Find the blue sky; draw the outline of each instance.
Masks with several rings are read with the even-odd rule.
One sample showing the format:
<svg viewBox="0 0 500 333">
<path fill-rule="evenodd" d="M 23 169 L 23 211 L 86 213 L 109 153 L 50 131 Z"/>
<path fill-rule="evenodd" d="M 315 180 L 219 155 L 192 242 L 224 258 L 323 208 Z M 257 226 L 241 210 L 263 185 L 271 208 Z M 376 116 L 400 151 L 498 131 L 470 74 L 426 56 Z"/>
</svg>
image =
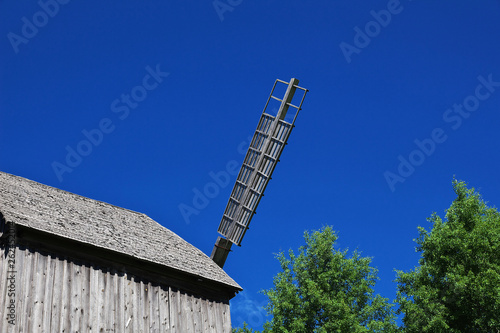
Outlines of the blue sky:
<svg viewBox="0 0 500 333">
<path fill-rule="evenodd" d="M 240 164 L 275 79 L 299 78 L 301 86 L 310 89 L 289 141 L 241 246 L 231 253 L 224 269 L 246 289 L 231 301 L 233 325 L 240 325 L 244 319 L 257 329 L 263 324 L 266 298 L 257 291 L 272 287 L 272 279 L 279 269 L 274 253 L 303 245 L 303 232 L 331 225 L 338 231 L 340 248 L 358 249 L 363 255 L 372 257 L 381 277 L 375 291 L 391 299 L 395 298 L 394 269 L 411 270 L 417 263 L 414 241 L 418 226 L 429 226 L 425 219 L 435 211 L 441 216 L 454 198 L 451 183 L 454 175 L 480 190 L 487 202 L 499 205 L 498 148 L 500 137 L 500 0 L 468 1 L 343 1 L 262 1 L 232 0 L 210 1 L 164 1 L 105 3 L 101 1 L 22 1 L 4 0 L 0 2 L 0 138 L 1 170 L 98 200 L 143 212 L 210 255 L 217 234 L 217 228 L 235 180 L 232 165 Z M 222 182 L 197 210 L 193 199 L 214 181 L 212 175 L 230 174 L 230 185 Z M 180 211 L 181 204 L 195 208 L 197 212 L 187 216 Z"/>
</svg>

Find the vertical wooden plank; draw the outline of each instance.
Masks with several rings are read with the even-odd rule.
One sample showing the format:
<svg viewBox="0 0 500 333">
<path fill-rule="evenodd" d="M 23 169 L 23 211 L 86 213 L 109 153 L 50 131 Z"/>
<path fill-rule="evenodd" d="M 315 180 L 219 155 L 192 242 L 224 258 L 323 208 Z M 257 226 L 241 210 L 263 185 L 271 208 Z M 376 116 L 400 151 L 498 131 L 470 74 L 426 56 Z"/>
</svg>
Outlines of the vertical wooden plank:
<svg viewBox="0 0 500 333">
<path fill-rule="evenodd" d="M 141 303 L 143 328 L 144 332 L 149 332 L 150 330 L 150 321 L 149 323 L 150 316 L 149 309 L 150 311 L 149 300 L 149 292 L 147 289 L 148 282 L 144 281 L 141 280 Z"/>
<path fill-rule="evenodd" d="M 144 306 L 145 310 L 145 322 L 147 322 L 148 333 L 153 331 L 154 323 L 152 304 L 153 300 L 153 292 L 151 289 L 151 283 L 148 281 L 144 283 L 144 288 L 145 302 Z"/>
<path fill-rule="evenodd" d="M 62 283 L 68 286 L 64 290 L 64 294 L 62 295 L 63 303 L 62 312 L 63 310 L 62 316 L 64 324 L 62 328 L 64 332 L 68 332 L 71 325 L 72 316 L 71 305 L 71 297 L 72 293 L 71 292 L 73 280 L 72 269 L 72 264 L 71 259 L 65 258 L 64 262 L 65 268 L 65 278 Z"/>
<path fill-rule="evenodd" d="M 185 327 L 185 331 L 190 333 L 194 333 L 194 317 L 193 300 L 193 296 L 184 292 L 180 294 L 183 296 L 181 298 L 183 302 L 183 308 L 182 306 L 183 312 L 182 311 L 183 318 L 183 322 L 186 326 Z"/>
<path fill-rule="evenodd" d="M 115 271 L 113 275 L 114 296 L 115 300 L 115 306 L 116 314 L 114 323 L 116 332 L 125 332 L 125 323 L 126 317 L 125 319 L 124 298 L 124 290 L 123 292 L 124 284 L 124 278 L 125 280 L 124 274 Z"/>
<path fill-rule="evenodd" d="M 148 282 L 148 286 L 147 287 L 149 295 L 149 316 L 150 328 L 150 332 L 158 332 L 159 330 L 158 325 L 159 321 L 158 310 L 158 288 L 150 282 Z"/>
<path fill-rule="evenodd" d="M 145 327 L 144 318 L 144 292 L 143 281 L 137 276 L 133 278 L 135 278 L 136 284 L 135 283 L 136 289 L 135 287 L 137 298 L 137 303 L 135 313 L 136 311 L 136 317 L 138 325 L 138 331 L 136 332 L 144 332 L 148 329 Z"/>
<path fill-rule="evenodd" d="M 211 324 L 213 332 L 217 332 L 218 328 L 217 323 L 217 315 L 218 317 L 217 309 L 217 303 L 214 301 L 210 301 L 210 310 L 209 312 Z"/>
<path fill-rule="evenodd" d="M 37 327 L 33 327 L 34 307 L 37 302 L 36 289 L 37 278 L 38 272 L 37 273 L 38 260 L 38 256 L 39 256 L 38 252 L 33 252 L 31 255 L 31 276 L 29 288 L 27 290 L 27 320 L 25 324 L 26 329 L 30 332 L 35 330 Z"/>
<path fill-rule="evenodd" d="M 105 291 L 106 286 L 105 273 L 105 268 L 100 268 L 98 272 L 98 290 L 97 294 L 98 298 L 98 306 L 97 308 L 98 312 L 97 316 L 98 320 L 97 332 L 105 332 L 106 319 L 105 315 L 106 305 Z"/>
<path fill-rule="evenodd" d="M 186 300 L 187 320 L 188 324 L 189 322 L 188 331 L 194 333 L 195 331 L 195 315 L 194 304 L 195 298 L 191 295 L 186 293 Z"/>
<path fill-rule="evenodd" d="M 202 298 L 200 298 L 198 299 L 199 307 L 199 313 L 201 326 L 200 327 L 201 332 L 207 332 L 208 330 L 207 324 L 206 309 L 206 299 Z"/>
<path fill-rule="evenodd" d="M 54 319 L 59 320 L 58 327 L 58 331 L 61 332 L 68 330 L 67 320 L 68 314 L 67 312 L 68 302 L 67 298 L 69 285 L 69 276 L 67 259 L 65 258 L 60 262 L 61 268 L 61 276 L 59 285 L 55 286 L 54 291 L 54 297 L 56 297 L 56 301 L 54 305 L 59 310 L 58 317 Z"/>
<path fill-rule="evenodd" d="M 150 332 L 159 332 L 159 295 L 159 285 L 154 285 L 149 281 L 147 287 L 149 295 L 149 316 L 150 328 Z"/>
<path fill-rule="evenodd" d="M 18 269 L 19 280 L 20 284 L 16 286 L 16 295 L 18 298 L 18 306 L 16 309 L 16 314 L 17 318 L 16 327 L 20 332 L 26 329 L 24 322 L 26 319 L 27 308 L 26 301 L 27 301 L 26 288 L 29 288 L 31 269 L 31 267 L 28 253 L 26 253 L 24 248 L 18 248 L 19 254 L 20 269 Z"/>
<path fill-rule="evenodd" d="M 207 332 L 216 332 L 215 325 L 215 321 L 213 311 L 213 302 L 207 299 L 205 303 L 206 309 L 205 313 L 207 322 L 208 329 Z"/>
<path fill-rule="evenodd" d="M 42 323 L 44 303 L 44 289 L 46 278 L 46 256 L 43 255 L 35 251 L 35 255 L 33 257 L 35 261 L 36 267 L 34 265 L 34 270 L 35 274 L 33 275 L 32 288 L 33 292 L 32 299 L 32 326 L 31 331 L 42 332 Z"/>
<path fill-rule="evenodd" d="M 138 314 L 138 320 L 140 324 L 140 332 L 148 332 L 149 327 L 147 319 L 147 312 L 149 308 L 147 304 L 147 294 L 145 291 L 145 285 L 143 279 L 139 280 L 137 284 L 138 288 L 138 295 L 140 295 L 139 299 Z"/>
<path fill-rule="evenodd" d="M 33 266 L 32 253 L 27 249 L 23 249 L 24 261 L 24 266 L 22 271 L 19 271 L 21 278 L 22 284 L 19 291 L 19 302 L 20 304 L 18 316 L 19 320 L 19 324 L 18 328 L 20 332 L 29 332 L 29 322 L 30 310 L 29 312 L 30 304 L 30 296 L 32 276 L 33 272 L 32 267 Z"/>
<path fill-rule="evenodd" d="M 101 272 L 102 280 L 101 291 L 100 296 L 102 300 L 102 305 L 99 314 L 101 318 L 101 325 L 100 330 L 103 332 L 108 332 L 109 326 L 108 328 L 110 317 L 110 313 L 112 310 L 110 304 L 109 286 L 108 279 L 109 273 L 107 268 L 103 268 Z"/>
<path fill-rule="evenodd" d="M 46 256 L 47 263 L 43 278 L 44 284 L 43 308 L 42 325 L 41 333 L 51 333 L 51 322 L 52 298 L 54 292 L 53 285 L 55 278 L 55 268 L 56 260 L 50 255 Z"/>
<path fill-rule="evenodd" d="M 196 310 L 197 304 L 197 299 L 195 296 L 187 294 L 188 298 L 189 299 L 188 304 L 190 310 L 189 313 L 190 321 L 192 324 L 192 332 L 198 332 L 196 328 L 201 323 L 197 323 L 198 318 L 197 315 L 197 308 Z"/>
<path fill-rule="evenodd" d="M 79 325 L 80 329 L 79 332 L 88 332 L 89 320 L 89 308 L 95 306 L 90 303 L 90 281 L 91 275 L 90 271 L 92 267 L 83 263 L 80 267 L 81 271 L 81 295 L 82 293 L 81 300 L 81 313 Z"/>
<path fill-rule="evenodd" d="M 223 330 L 223 322 L 222 318 L 223 312 L 221 309 L 220 303 L 216 302 L 214 302 L 214 308 L 213 306 L 215 321 L 216 331 L 222 333 L 224 332 L 225 333 Z"/>
<path fill-rule="evenodd" d="M 207 310 L 208 322 L 210 329 L 207 331 L 212 332 L 217 332 L 217 328 L 216 326 L 217 324 L 215 320 L 215 311 L 214 302 L 210 300 L 207 299 L 207 305 L 208 309 Z"/>
<path fill-rule="evenodd" d="M 63 272 L 64 268 L 62 259 L 58 257 L 53 257 L 54 264 L 53 281 L 51 289 L 52 299 L 50 317 L 50 326 L 51 332 L 61 332 L 61 293 L 63 286 Z"/>
<path fill-rule="evenodd" d="M 116 271 L 115 269 L 111 269 L 109 273 L 110 280 L 109 280 L 110 300 L 113 309 L 112 316 L 110 323 L 111 326 L 108 329 L 112 332 L 116 332 L 117 330 L 118 311 L 117 306 L 118 301 L 117 300 L 117 288 L 116 275 Z"/>
<path fill-rule="evenodd" d="M 140 296 L 140 292 L 138 286 L 138 282 L 135 276 L 132 276 L 131 290 L 132 310 L 131 322 L 132 326 L 132 332 L 140 332 L 140 327 L 141 327 L 139 322 L 140 320 L 138 308 L 140 307 L 140 303 L 139 300 Z"/>
<path fill-rule="evenodd" d="M 218 310 L 217 302 L 211 301 L 210 304 L 210 311 L 209 313 L 211 317 L 212 326 L 214 331 L 217 332 L 219 331 L 219 328 L 218 315 L 219 317 Z"/>
<path fill-rule="evenodd" d="M 80 327 L 82 314 L 82 275 L 81 264 L 77 262 L 71 261 L 71 280 L 72 278 L 71 287 L 71 302 L 69 310 L 71 314 L 70 332 L 81 332 L 84 328 Z"/>
<path fill-rule="evenodd" d="M 132 281 L 131 277 L 127 274 L 125 273 L 123 277 L 124 281 L 124 306 L 125 320 L 124 324 L 125 328 L 124 332 L 133 332 L 132 325 L 131 321 L 133 320 L 133 304 L 131 290 L 132 292 L 131 284 L 132 286 Z"/>
<path fill-rule="evenodd" d="M 159 310 L 160 330 L 161 332 L 165 332 L 170 331 L 170 319 L 169 321 L 170 316 L 169 303 L 170 303 L 169 298 L 169 294 L 168 287 L 165 287 L 160 285 L 158 288 L 159 298 Z"/>
<path fill-rule="evenodd" d="M 202 325 L 202 329 L 201 327 L 202 332 L 211 332 L 209 317 L 209 312 L 208 314 L 209 308 L 209 301 L 206 299 L 201 298 L 203 299 L 200 299 L 200 306 Z"/>
<path fill-rule="evenodd" d="M 220 302 L 222 312 L 223 328 L 222 332 L 223 331 L 225 333 L 231 333 L 232 329 L 231 323 L 230 310 L 229 304 L 221 303 Z"/>
<path fill-rule="evenodd" d="M 201 333 L 203 332 L 203 328 L 202 307 L 202 301 L 200 298 L 192 296 L 192 302 L 193 316 L 194 332 L 197 333 Z"/>
<path fill-rule="evenodd" d="M 183 333 L 182 330 L 182 326 L 180 320 L 180 305 L 179 292 L 173 288 L 169 287 L 169 302 L 170 306 L 169 308 L 170 325 L 172 332 L 173 333 Z"/>
<path fill-rule="evenodd" d="M 89 272 L 90 273 L 89 284 L 89 294 L 90 292 L 88 313 L 89 320 L 87 332 L 99 332 L 99 305 L 100 307 L 99 300 L 99 293 L 100 295 L 99 288 L 99 269 L 96 265 L 92 265 Z"/>
<path fill-rule="evenodd" d="M 104 332 L 115 332 L 115 314 L 116 316 L 115 301 L 113 296 L 114 290 L 112 278 L 112 274 L 110 269 L 106 269 L 105 278 L 105 286 L 103 295 L 105 300 L 103 311 L 104 317 Z"/>
<path fill-rule="evenodd" d="M 75 286 L 76 272 L 76 268 L 72 260 L 73 259 L 68 259 L 68 277 L 67 281 L 68 285 L 68 296 L 69 294 L 68 300 L 67 315 L 69 318 L 68 324 L 68 328 L 69 332 L 75 332 L 75 306 L 74 294 L 76 293 Z"/>
<path fill-rule="evenodd" d="M 176 292 L 178 299 L 178 312 L 177 314 L 178 328 L 180 332 L 190 332 L 188 327 L 187 318 L 187 312 L 185 308 L 185 295 L 182 291 L 178 290 Z"/>
</svg>

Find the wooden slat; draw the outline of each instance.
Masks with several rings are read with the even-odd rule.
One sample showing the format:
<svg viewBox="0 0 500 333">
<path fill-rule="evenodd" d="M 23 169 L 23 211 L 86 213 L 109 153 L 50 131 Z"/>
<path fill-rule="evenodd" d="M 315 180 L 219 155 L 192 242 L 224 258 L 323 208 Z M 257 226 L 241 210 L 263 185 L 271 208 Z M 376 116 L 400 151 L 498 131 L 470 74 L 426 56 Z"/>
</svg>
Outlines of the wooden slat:
<svg viewBox="0 0 500 333">
<path fill-rule="evenodd" d="M 65 306 L 63 308 L 64 312 L 62 315 L 64 319 L 64 332 L 69 331 L 73 317 L 73 314 L 71 310 L 72 288 L 73 281 L 73 277 L 72 270 L 73 263 L 70 258 L 65 258 L 64 264 L 66 269 L 66 277 L 63 283 L 69 284 L 66 289 L 65 287 L 65 292 L 63 296 Z"/>
<path fill-rule="evenodd" d="M 215 323 L 216 329 L 221 329 L 223 326 L 223 321 L 221 316 L 222 314 L 222 312 L 219 304 L 214 304 L 214 309 L 213 307 L 214 313 L 213 311 L 215 318 Z M 222 330 L 221 331 L 222 333 Z"/>
<path fill-rule="evenodd" d="M 142 280 L 138 283 L 139 306 L 137 310 L 139 311 L 138 319 L 140 326 L 140 331 L 149 331 L 148 314 L 149 307 L 148 302 L 148 298 L 146 290 L 145 292 L 146 286 Z"/>
<path fill-rule="evenodd" d="M 133 303 L 132 299 L 133 295 L 131 294 L 133 281 L 132 281 L 131 277 L 126 274 L 124 276 L 124 298 L 123 296 L 124 301 L 123 308 L 124 308 L 125 320 L 124 319 L 125 332 L 133 332 L 132 328 L 133 312 L 134 308 L 133 307 Z"/>
<path fill-rule="evenodd" d="M 69 295 L 68 290 L 71 287 L 67 281 L 69 280 L 68 263 L 66 257 L 61 263 L 61 273 L 60 284 L 54 286 L 54 302 L 56 306 L 57 313 L 54 315 L 59 319 L 58 328 L 58 332 L 63 332 L 68 331 L 69 327 L 69 321 L 67 309 L 69 305 L 68 298 L 70 298 L 66 295 Z"/>
<path fill-rule="evenodd" d="M 112 332 L 116 331 L 115 324 L 115 315 L 116 311 L 115 306 L 114 291 L 113 276 L 110 270 L 107 268 L 105 276 L 105 305 L 104 309 L 105 321 L 105 327 L 104 332 Z"/>
<path fill-rule="evenodd" d="M 95 303 L 96 307 L 96 313 L 95 332 L 103 332 L 105 328 L 105 304 L 106 300 L 105 295 L 105 271 L 99 270 L 96 277 L 97 283 L 96 290 L 97 302 Z"/>
<path fill-rule="evenodd" d="M 204 332 L 203 327 L 203 325 L 202 304 L 203 300 L 196 297 L 192 297 L 193 311 L 193 320 L 195 327 L 195 333 L 202 333 Z"/>
<path fill-rule="evenodd" d="M 170 306 L 169 307 L 170 327 L 172 331 L 172 333 L 182 333 L 179 329 L 179 320 L 178 316 L 180 311 L 178 309 L 180 301 L 178 300 L 178 296 L 173 288 L 169 288 L 169 302 Z"/>
<path fill-rule="evenodd" d="M 125 313 L 124 302 L 125 290 L 124 292 L 125 279 L 124 275 L 113 271 L 113 283 L 115 306 L 116 311 L 115 316 L 115 330 L 118 332 L 125 332 L 125 320 L 126 322 Z"/>
<path fill-rule="evenodd" d="M 71 320 L 71 327 L 70 332 L 75 332 L 81 330 L 82 318 L 82 296 L 83 291 L 82 282 L 83 284 L 82 267 L 78 264 L 72 262 L 72 278 L 71 285 L 72 283 L 71 293 L 71 306 L 70 310 L 72 319 Z"/>
<path fill-rule="evenodd" d="M 227 333 L 231 333 L 232 330 L 230 312 L 230 308 L 229 304 L 219 303 L 220 308 L 221 306 L 222 313 L 222 317 L 223 323 L 222 332 Z"/>
<path fill-rule="evenodd" d="M 135 277 L 131 277 L 132 284 L 131 282 L 130 286 L 131 300 L 132 305 L 131 310 L 131 332 L 139 332 L 139 320 L 140 320 L 138 312 L 138 307 L 142 305 L 139 303 L 140 293 L 138 286 L 138 282 Z"/>
<path fill-rule="evenodd" d="M 98 332 L 99 330 L 98 318 L 99 308 L 99 294 L 98 290 L 99 286 L 98 281 L 98 277 L 100 273 L 97 267 L 92 266 L 90 272 L 89 277 L 90 275 L 89 288 L 90 295 L 89 304 L 89 321 L 88 332 Z"/>
<path fill-rule="evenodd" d="M 158 287 L 159 299 L 159 307 L 160 331 L 163 332 L 168 331 L 166 330 L 170 328 L 170 312 L 169 308 L 170 304 L 169 297 L 169 292 L 168 287 L 166 288 L 160 286 Z"/>
<path fill-rule="evenodd" d="M 37 252 L 35 252 L 33 257 L 35 266 L 34 271 L 32 285 L 32 312 L 31 331 L 42 332 L 42 327 L 44 294 L 44 290 L 46 278 L 45 275 L 47 262 L 46 257 L 42 256 Z"/>
<path fill-rule="evenodd" d="M 80 303 L 81 310 L 81 314 L 78 329 L 83 332 L 84 331 L 89 331 L 88 326 L 89 328 L 89 316 L 90 312 L 89 311 L 93 304 L 90 304 L 90 283 L 91 269 L 90 265 L 80 265 L 81 271 L 80 277 L 81 281 L 81 305 Z"/>
<path fill-rule="evenodd" d="M 47 258 L 48 262 L 47 267 L 45 274 L 45 282 L 43 315 L 42 330 L 40 330 L 44 333 L 51 333 L 52 315 L 52 308 L 54 292 L 53 293 L 57 265 L 58 259 L 53 257 L 49 255 Z"/>
<path fill-rule="evenodd" d="M 150 332 L 160 332 L 160 324 L 159 301 L 159 290 L 160 290 L 159 286 L 148 283 L 149 303 L 149 308 L 150 328 Z"/>
<path fill-rule="evenodd" d="M 182 309 L 182 315 L 183 321 L 186 325 L 184 329 L 185 329 L 185 332 L 192 333 L 194 333 L 195 329 L 194 319 L 193 312 L 194 312 L 192 298 L 191 296 L 185 293 L 181 293 L 181 299 L 183 304 Z"/>
<path fill-rule="evenodd" d="M 33 262 L 32 258 L 33 254 L 26 250 L 24 258 L 25 260 L 22 271 L 19 269 L 18 271 L 20 280 L 19 297 L 19 306 L 17 309 L 16 314 L 19 319 L 19 331 L 24 333 L 24 331 L 28 332 L 29 313 L 28 313 L 30 305 L 28 305 L 29 301 L 30 303 L 29 292 L 31 286 L 32 276 L 32 268 Z"/>
</svg>

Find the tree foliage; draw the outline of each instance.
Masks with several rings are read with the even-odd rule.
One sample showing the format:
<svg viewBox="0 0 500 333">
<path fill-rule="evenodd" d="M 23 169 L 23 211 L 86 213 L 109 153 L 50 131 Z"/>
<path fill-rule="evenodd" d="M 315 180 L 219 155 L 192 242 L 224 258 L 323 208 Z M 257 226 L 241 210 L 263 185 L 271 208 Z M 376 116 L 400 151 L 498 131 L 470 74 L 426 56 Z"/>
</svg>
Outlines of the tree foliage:
<svg viewBox="0 0 500 333">
<path fill-rule="evenodd" d="M 299 248 L 298 256 L 290 249 L 288 258 L 281 252 L 277 257 L 283 270 L 274 277 L 274 288 L 264 291 L 269 299 L 267 310 L 273 319 L 265 324 L 265 332 L 302 332 L 306 333 L 317 332 L 390 332 L 396 330 L 393 309 L 386 299 L 374 294 L 373 287 L 377 279 L 377 269 L 370 267 L 371 259 L 363 257 L 356 251 L 349 258 L 346 251 L 339 251 L 334 248 L 337 237 L 329 226 L 311 234 L 305 232 L 306 245 Z"/>
<path fill-rule="evenodd" d="M 239 328 L 234 328 L 232 329 L 232 333 L 260 333 L 257 331 L 252 330 L 254 329 L 249 328 L 247 323 L 245 321 L 243 324 L 243 327 Z"/>
<path fill-rule="evenodd" d="M 418 268 L 408 273 L 397 271 L 398 294 L 396 300 L 399 304 L 398 313 L 404 314 L 403 323 L 405 332 L 500 332 L 500 215 L 496 209 L 488 207 L 474 189 L 467 189 L 465 183 L 454 180 L 453 185 L 457 197 L 447 211 L 444 222 L 435 212 L 428 220 L 434 225 L 430 232 L 419 226 L 419 237 L 415 240 L 417 244 L 417 251 L 422 253 Z"/>
</svg>

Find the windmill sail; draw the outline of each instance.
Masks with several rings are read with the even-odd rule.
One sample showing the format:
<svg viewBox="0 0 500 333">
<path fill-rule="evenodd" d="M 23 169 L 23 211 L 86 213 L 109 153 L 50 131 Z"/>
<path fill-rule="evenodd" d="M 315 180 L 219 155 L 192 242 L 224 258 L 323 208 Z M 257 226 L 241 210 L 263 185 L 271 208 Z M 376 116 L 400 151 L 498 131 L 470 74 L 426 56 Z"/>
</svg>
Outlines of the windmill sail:
<svg viewBox="0 0 500 333">
<path fill-rule="evenodd" d="M 240 246 L 252 218 L 260 201 L 293 128 L 297 116 L 308 90 L 298 86 L 298 80 L 293 78 L 288 82 L 276 80 L 263 111 L 256 130 L 245 157 L 221 221 L 217 231 L 227 239 L 219 237 L 212 253 L 212 258 L 222 267 L 229 251 L 232 243 Z M 270 100 L 278 100 L 281 104 L 275 116 L 267 112 Z M 279 98 L 273 95 L 277 84 L 286 84 L 287 88 L 283 97 Z M 299 105 L 292 105 L 292 100 L 297 89 L 303 90 Z M 295 109 L 293 119 L 288 119 L 292 117 L 286 117 L 290 108 Z"/>
</svg>

